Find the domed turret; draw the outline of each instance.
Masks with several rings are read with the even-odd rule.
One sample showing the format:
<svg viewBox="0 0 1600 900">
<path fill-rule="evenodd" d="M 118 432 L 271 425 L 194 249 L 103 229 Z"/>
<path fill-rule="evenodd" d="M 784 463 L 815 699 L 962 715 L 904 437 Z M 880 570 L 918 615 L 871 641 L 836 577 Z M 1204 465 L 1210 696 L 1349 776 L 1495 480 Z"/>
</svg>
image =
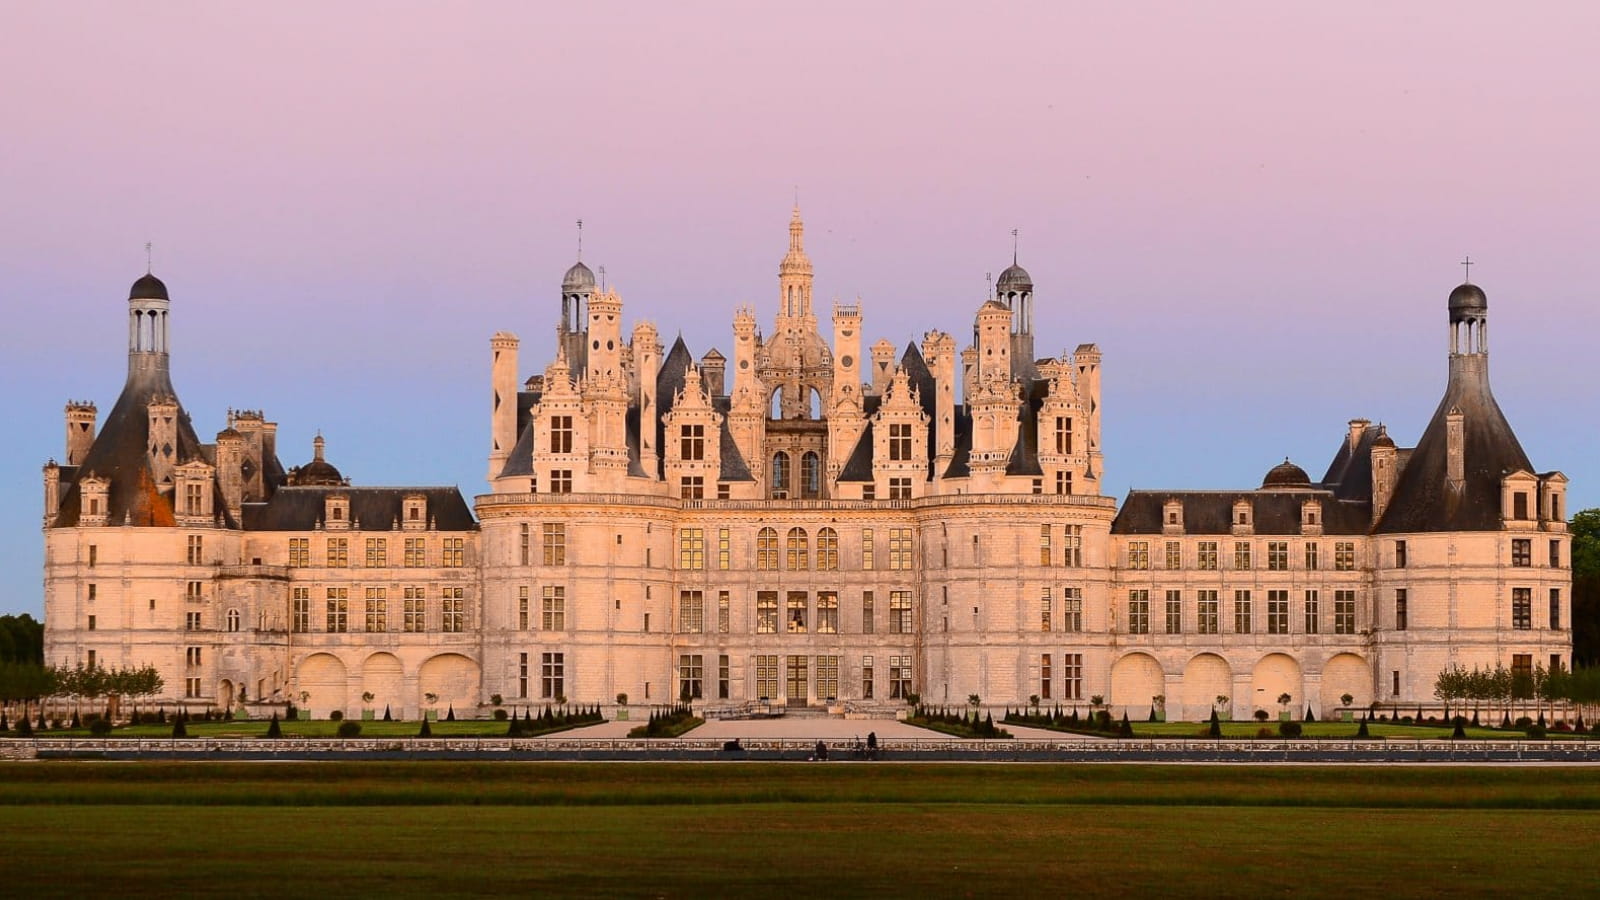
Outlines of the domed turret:
<svg viewBox="0 0 1600 900">
<path fill-rule="evenodd" d="M 344 480 L 338 469 L 324 459 L 325 440 L 319 435 L 313 440 L 314 452 L 314 459 L 305 465 L 294 470 L 290 475 L 291 484 L 298 486 L 336 486 L 344 484 Z"/>
<path fill-rule="evenodd" d="M 1006 292 L 1031 292 L 1034 285 L 1028 272 L 1018 264 L 1014 263 L 1001 273 L 996 283 L 997 292 L 1003 296 Z"/>
<path fill-rule="evenodd" d="M 571 293 L 592 291 L 596 284 L 596 279 L 594 273 L 583 262 L 579 261 L 569 268 L 563 277 L 563 293 Z"/>
<path fill-rule="evenodd" d="M 1283 463 L 1273 467 L 1266 475 L 1261 485 L 1262 489 L 1310 488 L 1311 484 L 1309 476 L 1302 468 L 1294 464 L 1286 457 Z"/>
<path fill-rule="evenodd" d="M 170 301 L 166 284 L 152 274 L 148 273 L 135 281 L 131 287 L 129 300 L 159 300 Z"/>
<path fill-rule="evenodd" d="M 1451 292 L 1448 302 L 1449 311 L 1452 322 L 1458 322 L 1470 316 L 1484 316 L 1487 312 L 1487 299 L 1482 289 L 1472 283 L 1463 283 Z"/>
</svg>

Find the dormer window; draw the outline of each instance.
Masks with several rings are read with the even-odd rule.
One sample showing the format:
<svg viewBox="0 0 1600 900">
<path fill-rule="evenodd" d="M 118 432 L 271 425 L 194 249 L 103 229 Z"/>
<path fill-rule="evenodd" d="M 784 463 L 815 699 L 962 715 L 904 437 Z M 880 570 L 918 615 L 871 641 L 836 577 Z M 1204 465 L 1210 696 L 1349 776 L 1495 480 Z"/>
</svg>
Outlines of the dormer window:
<svg viewBox="0 0 1600 900">
<path fill-rule="evenodd" d="M 347 495 L 341 494 L 332 494 L 325 499 L 325 520 L 327 528 L 348 528 L 350 523 L 349 499 Z"/>
<path fill-rule="evenodd" d="M 1513 513 L 1512 518 L 1519 520 L 1525 520 L 1529 518 L 1528 503 L 1528 496 L 1527 492 L 1521 491 L 1513 492 Z"/>
<path fill-rule="evenodd" d="M 1249 530 L 1252 526 L 1252 506 L 1247 500 L 1240 500 L 1234 503 L 1232 513 L 1232 523 L 1235 530 Z"/>
<path fill-rule="evenodd" d="M 407 530 L 420 529 L 424 528 L 427 521 L 426 496 L 418 494 L 407 495 L 403 500 L 402 528 Z"/>
</svg>

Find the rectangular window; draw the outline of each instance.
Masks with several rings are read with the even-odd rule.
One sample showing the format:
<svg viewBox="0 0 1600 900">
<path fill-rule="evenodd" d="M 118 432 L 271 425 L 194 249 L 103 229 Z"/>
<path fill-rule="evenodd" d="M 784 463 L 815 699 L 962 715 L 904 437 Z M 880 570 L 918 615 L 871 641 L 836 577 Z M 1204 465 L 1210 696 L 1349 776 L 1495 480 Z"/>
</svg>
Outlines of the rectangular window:
<svg viewBox="0 0 1600 900">
<path fill-rule="evenodd" d="M 203 537 L 199 535 L 192 535 L 187 538 L 187 552 L 186 559 L 188 564 L 193 565 L 200 565 L 204 563 L 203 548 Z"/>
<path fill-rule="evenodd" d="M 1512 539 L 1512 566 L 1517 567 L 1531 567 L 1531 539 Z"/>
<path fill-rule="evenodd" d="M 1560 589 L 1552 587 L 1549 591 L 1549 629 L 1562 630 L 1561 595 Z"/>
<path fill-rule="evenodd" d="M 545 522 L 542 527 L 542 563 L 546 566 L 558 566 L 566 564 L 566 529 L 564 523 Z"/>
<path fill-rule="evenodd" d="M 464 538 L 458 537 L 447 537 L 443 539 L 441 566 L 447 567 L 461 567 L 465 566 L 464 555 Z"/>
<path fill-rule="evenodd" d="M 532 558 L 531 547 L 531 525 L 528 523 L 521 523 L 520 527 L 519 542 L 519 559 L 522 566 L 531 565 Z"/>
<path fill-rule="evenodd" d="M 1128 618 L 1128 634 L 1147 634 L 1149 630 L 1149 591 L 1140 589 L 1129 591 Z"/>
<path fill-rule="evenodd" d="M 890 622 L 889 633 L 897 633 L 908 634 L 913 632 L 912 592 L 902 591 L 890 591 L 890 604 L 889 608 Z"/>
<path fill-rule="evenodd" d="M 1251 554 L 1251 544 L 1247 541 L 1236 541 L 1234 544 L 1234 555 L 1233 568 L 1237 570 L 1247 570 L 1252 567 Z"/>
<path fill-rule="evenodd" d="M 343 633 L 348 631 L 348 589 L 343 587 L 331 587 L 327 589 L 326 608 L 326 631 L 330 633 Z"/>
<path fill-rule="evenodd" d="M 1050 587 L 1044 587 L 1040 602 L 1040 630 L 1049 633 L 1052 629 L 1053 600 Z"/>
<path fill-rule="evenodd" d="M 725 700 L 730 698 L 730 676 L 731 672 L 730 659 L 729 655 L 718 655 L 718 698 Z"/>
<path fill-rule="evenodd" d="M 1055 492 L 1059 495 L 1071 495 L 1073 492 L 1073 475 L 1071 471 L 1059 470 L 1055 474 Z"/>
<path fill-rule="evenodd" d="M 1062 610 L 1063 630 L 1072 633 L 1081 633 L 1083 629 L 1083 600 L 1081 588 L 1070 587 L 1063 589 L 1063 605 Z"/>
<path fill-rule="evenodd" d="M 870 570 L 874 568 L 874 553 L 873 530 L 869 528 L 862 531 L 861 545 L 862 549 L 862 569 L 866 570 Z"/>
<path fill-rule="evenodd" d="M 1528 494 L 1525 492 L 1515 492 L 1513 495 L 1513 518 L 1519 520 L 1524 520 L 1529 518 L 1528 511 Z"/>
<path fill-rule="evenodd" d="M 202 679 L 198 677 L 187 677 L 185 680 L 185 696 L 189 698 L 199 698 L 201 695 L 201 687 Z M 94 650 L 89 651 L 89 664 L 90 668 L 94 668 Z"/>
<path fill-rule="evenodd" d="M 817 595 L 816 624 L 816 632 L 820 634 L 834 634 L 838 632 L 838 596 L 836 591 L 819 591 Z"/>
<path fill-rule="evenodd" d="M 1316 571 L 1319 567 L 1319 545 L 1315 542 L 1305 542 L 1305 568 L 1310 571 Z"/>
<path fill-rule="evenodd" d="M 88 555 L 87 564 L 92 569 L 97 563 L 97 545 L 89 544 L 87 550 Z"/>
<path fill-rule="evenodd" d="M 1218 592 L 1214 590 L 1202 590 L 1197 592 L 1197 633 L 1204 634 L 1218 634 L 1220 614 Z"/>
<path fill-rule="evenodd" d="M 526 699 L 528 695 L 528 688 L 529 674 L 528 670 L 529 660 L 529 654 L 522 651 L 519 655 L 518 684 L 518 695 L 519 699 Z"/>
<path fill-rule="evenodd" d="M 1288 543 L 1279 541 L 1268 542 L 1268 571 L 1288 571 Z"/>
<path fill-rule="evenodd" d="M 1040 658 L 1039 679 L 1039 699 L 1048 700 L 1052 699 L 1052 689 L 1053 671 L 1051 654 L 1042 654 Z"/>
<path fill-rule="evenodd" d="M 756 633 L 770 634 L 777 633 L 778 609 L 778 595 L 776 591 L 758 591 L 756 602 Z"/>
<path fill-rule="evenodd" d="M 92 631 L 96 630 L 97 620 L 96 615 L 87 615 L 87 625 L 86 630 Z"/>
<path fill-rule="evenodd" d="M 684 461 L 702 461 L 705 457 L 705 440 L 703 424 L 685 424 L 680 427 L 680 459 Z"/>
<path fill-rule="evenodd" d="M 702 633 L 704 629 L 704 596 L 702 591 L 694 590 L 684 590 L 680 592 L 679 613 L 679 632 L 684 633 Z"/>
<path fill-rule="evenodd" d="M 816 568 L 820 571 L 833 571 L 838 569 L 839 552 L 838 545 L 838 534 L 836 530 L 830 527 L 824 527 L 818 530 Z"/>
<path fill-rule="evenodd" d="M 1530 588 L 1512 588 L 1512 625 L 1514 629 L 1526 630 L 1531 628 L 1531 596 L 1532 592 Z"/>
<path fill-rule="evenodd" d="M 1067 653 L 1062 655 L 1062 699 L 1075 700 L 1082 700 L 1082 654 Z"/>
<path fill-rule="evenodd" d="M 341 568 L 348 567 L 348 538 L 328 538 L 326 542 L 326 566 L 332 568 Z"/>
<path fill-rule="evenodd" d="M 572 469 L 552 469 L 550 475 L 550 492 L 556 494 L 570 494 L 573 490 L 573 482 Z"/>
<path fill-rule="evenodd" d="M 1073 452 L 1072 431 L 1072 419 L 1068 417 L 1056 416 L 1054 422 L 1055 453 L 1059 455 L 1069 455 Z"/>
<path fill-rule="evenodd" d="M 1289 592 L 1285 590 L 1269 590 L 1267 594 L 1267 629 L 1269 634 L 1284 635 L 1289 633 Z"/>
<path fill-rule="evenodd" d="M 185 483 L 184 501 L 185 515 L 197 516 L 202 514 L 202 484 Z"/>
<path fill-rule="evenodd" d="M 1514 685 L 1525 686 L 1530 685 L 1533 675 L 1532 654 L 1513 654 L 1511 671 Z"/>
<path fill-rule="evenodd" d="M 370 633 L 382 633 L 387 631 L 387 617 L 386 588 L 380 587 L 367 587 L 365 591 L 365 630 Z"/>
<path fill-rule="evenodd" d="M 290 538 L 289 543 L 289 567 L 294 568 L 308 567 L 310 563 L 309 546 L 309 538 Z"/>
<path fill-rule="evenodd" d="M 787 593 L 786 602 L 786 613 L 785 620 L 787 633 L 796 634 L 807 633 L 807 594 L 803 592 L 796 592 L 792 591 Z"/>
<path fill-rule="evenodd" d="M 862 593 L 862 633 L 873 634 L 875 630 L 875 623 L 874 592 L 869 590 Z"/>
<path fill-rule="evenodd" d="M 1197 545 L 1197 568 L 1201 570 L 1218 570 L 1218 544 L 1214 541 L 1199 541 Z"/>
<path fill-rule="evenodd" d="M 1356 634 L 1356 592 L 1352 590 L 1336 590 L 1334 594 L 1334 633 L 1340 635 Z"/>
<path fill-rule="evenodd" d="M 1561 544 L 1560 540 L 1549 540 L 1549 566 L 1552 568 L 1561 568 Z"/>
<path fill-rule="evenodd" d="M 717 566 L 719 570 L 727 571 L 731 569 L 731 530 L 727 528 L 719 528 L 718 533 Z"/>
<path fill-rule="evenodd" d="M 574 431 L 573 426 L 573 417 L 569 415 L 557 415 L 551 417 L 550 430 L 550 453 L 565 454 L 572 452 Z"/>
<path fill-rule="evenodd" d="M 1051 543 L 1051 537 L 1052 529 L 1050 525 L 1046 524 L 1041 526 L 1040 537 L 1040 565 L 1045 566 L 1050 566 L 1053 562 L 1053 553 Z"/>
<path fill-rule="evenodd" d="M 387 567 L 387 543 L 385 538 L 368 538 L 365 543 L 366 557 L 366 568 L 378 568 Z"/>
<path fill-rule="evenodd" d="M 1149 568 L 1149 556 L 1148 541 L 1133 541 L 1128 544 L 1128 569 L 1133 570 L 1145 570 Z"/>
<path fill-rule="evenodd" d="M 527 631 L 530 625 L 530 589 L 526 584 L 518 587 L 518 630 Z"/>
<path fill-rule="evenodd" d="M 1181 568 L 1182 563 L 1181 542 L 1177 541 L 1167 541 L 1165 544 L 1165 568 L 1169 570 L 1177 570 Z"/>
<path fill-rule="evenodd" d="M 1307 590 L 1304 594 L 1304 611 L 1305 633 L 1310 634 L 1318 634 L 1320 630 L 1319 601 L 1319 595 L 1317 590 Z"/>
<path fill-rule="evenodd" d="M 309 632 L 310 609 L 309 588 L 305 587 L 294 587 L 292 591 L 292 630 L 296 633 L 305 633 Z"/>
<path fill-rule="evenodd" d="M 442 606 L 441 631 L 448 633 L 461 633 L 465 631 L 466 621 L 464 601 L 464 587 L 444 587 L 441 594 Z"/>
<path fill-rule="evenodd" d="M 769 527 L 763 527 L 758 531 L 756 544 L 757 548 L 757 569 L 765 571 L 777 570 L 779 566 L 779 544 L 776 530 Z"/>
<path fill-rule="evenodd" d="M 869 655 L 862 657 L 862 679 L 861 686 L 863 699 L 875 699 L 875 671 L 874 658 Z"/>
<path fill-rule="evenodd" d="M 912 550 L 912 530 L 908 528 L 895 528 L 890 530 L 890 569 L 900 571 L 911 570 L 913 561 Z"/>
<path fill-rule="evenodd" d="M 1408 549 L 1406 540 L 1396 540 L 1394 543 L 1394 556 L 1396 568 L 1406 568 L 1408 564 Z"/>
<path fill-rule="evenodd" d="M 807 536 L 805 530 L 797 527 L 789 530 L 786 537 L 786 552 L 785 556 L 786 568 L 792 571 L 809 569 L 809 552 Z"/>
<path fill-rule="evenodd" d="M 684 701 L 698 699 L 703 696 L 703 656 L 699 654 L 682 654 L 679 658 L 679 685 L 678 698 Z"/>
<path fill-rule="evenodd" d="M 426 626 L 424 589 L 419 586 L 408 586 L 403 589 L 403 631 L 407 633 L 421 633 L 426 630 Z"/>
<path fill-rule="evenodd" d="M 816 682 L 815 686 L 816 696 L 820 699 L 830 701 L 836 700 L 839 695 L 839 668 L 837 655 L 819 655 L 816 659 Z"/>
<path fill-rule="evenodd" d="M 911 499 L 911 479 L 907 477 L 890 477 L 889 482 L 889 492 L 888 496 L 890 500 L 906 500 Z"/>
<path fill-rule="evenodd" d="M 1335 571 L 1355 571 L 1355 544 L 1351 542 L 1335 542 Z"/>
<path fill-rule="evenodd" d="M 548 699 L 560 698 L 565 696 L 565 664 L 564 653 L 558 652 L 547 652 L 541 654 L 541 697 Z"/>
<path fill-rule="evenodd" d="M 1064 549 L 1063 566 L 1072 568 L 1083 566 L 1082 558 L 1083 525 L 1066 525 L 1064 529 Z"/>
<path fill-rule="evenodd" d="M 691 500 L 699 500 L 704 498 L 704 476 L 682 476 L 680 480 L 680 499 Z"/>
<path fill-rule="evenodd" d="M 905 699 L 913 692 L 912 675 L 913 658 L 909 656 L 890 656 L 890 693 L 891 699 Z"/>
<path fill-rule="evenodd" d="M 755 660 L 756 689 L 759 699 L 764 702 L 773 700 L 779 696 L 778 686 L 779 674 L 778 655 L 756 655 Z"/>
<path fill-rule="evenodd" d="M 908 424 L 889 424 L 889 460 L 894 461 L 910 461 L 912 457 L 912 426 Z"/>
<path fill-rule="evenodd" d="M 420 568 L 426 566 L 425 538 L 406 538 L 404 545 L 404 566 L 410 568 Z"/>
<path fill-rule="evenodd" d="M 1399 631 L 1407 630 L 1408 611 L 1407 607 L 1408 603 L 1407 589 L 1395 589 L 1394 615 L 1395 629 Z"/>
<path fill-rule="evenodd" d="M 87 600 L 93 602 L 97 596 L 97 585 L 92 583 L 87 585 Z"/>
<path fill-rule="evenodd" d="M 875 484 L 870 482 L 862 484 L 862 500 L 875 500 Z"/>
<path fill-rule="evenodd" d="M 1181 591 L 1169 589 L 1165 593 L 1165 631 L 1169 634 L 1182 634 L 1182 606 Z"/>
<path fill-rule="evenodd" d="M 1236 590 L 1234 594 L 1235 632 L 1241 634 L 1251 633 L 1253 629 L 1253 602 L 1250 590 Z"/>
<path fill-rule="evenodd" d="M 541 630 L 548 631 L 565 631 L 565 586 L 546 585 L 542 587 Z"/>
<path fill-rule="evenodd" d="M 680 531 L 679 552 L 679 570 L 700 570 L 704 568 L 705 541 L 702 528 L 684 528 Z"/>
</svg>

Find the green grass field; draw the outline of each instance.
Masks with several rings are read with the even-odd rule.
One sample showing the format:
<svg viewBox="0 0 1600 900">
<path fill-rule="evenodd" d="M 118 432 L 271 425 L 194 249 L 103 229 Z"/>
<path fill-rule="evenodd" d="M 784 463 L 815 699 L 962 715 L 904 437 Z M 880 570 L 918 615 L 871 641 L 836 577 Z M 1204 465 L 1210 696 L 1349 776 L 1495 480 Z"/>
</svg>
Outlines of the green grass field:
<svg viewBox="0 0 1600 900">
<path fill-rule="evenodd" d="M 1207 735 L 1208 724 L 1189 722 L 1135 722 L 1130 722 L 1135 738 L 1200 737 Z M 1391 737 L 1421 739 L 1449 739 L 1453 732 L 1453 726 L 1412 726 L 1372 722 L 1369 726 L 1369 736 L 1375 738 Z M 1358 723 L 1330 722 L 1302 723 L 1303 739 L 1354 739 L 1358 729 Z M 1254 739 L 1264 727 L 1277 738 L 1278 721 L 1258 722 L 1252 721 L 1220 722 L 1223 737 L 1229 739 Z M 1505 730 L 1469 726 L 1464 729 L 1468 740 L 1527 740 L 1523 730 Z M 1549 740 L 1572 740 L 1593 739 L 1593 735 L 1552 732 L 1546 734 Z M 1031 727 L 1016 723 L 1004 723 L 1004 727 Z"/>
<path fill-rule="evenodd" d="M 1414 896 L 1569 896 L 1593 879 L 1587 860 L 1600 833 L 1600 768 L 1111 766 L 1103 765 L 347 763 L 27 763 L 0 764 L 0 846 L 5 847 L 2 895 L 73 896 L 104 890 L 123 896 L 485 896 L 516 892 L 533 896 L 1029 896 L 1045 894 L 1201 896 L 1376 891 Z"/>
</svg>

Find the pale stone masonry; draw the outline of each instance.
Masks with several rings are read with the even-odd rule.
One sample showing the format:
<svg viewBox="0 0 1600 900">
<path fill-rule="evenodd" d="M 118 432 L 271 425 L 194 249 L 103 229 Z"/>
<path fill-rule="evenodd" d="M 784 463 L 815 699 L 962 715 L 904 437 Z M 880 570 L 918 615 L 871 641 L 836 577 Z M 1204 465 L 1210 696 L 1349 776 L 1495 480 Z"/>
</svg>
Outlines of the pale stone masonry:
<svg viewBox="0 0 1600 900">
<path fill-rule="evenodd" d="M 1254 491 L 1133 491 L 1121 508 L 1102 492 L 1100 350 L 1090 343 L 1058 358 L 1034 358 L 1032 278 L 1014 262 L 976 312 L 969 346 L 936 329 L 900 351 L 883 339 L 863 350 L 861 304 L 834 304 L 831 344 L 820 335 L 798 209 L 779 270 L 779 308 L 769 336 L 750 307 L 734 310 L 731 358 L 712 348 L 695 360 L 680 337 L 666 350 L 648 321 L 624 330 L 623 301 L 579 261 L 563 278 L 553 361 L 525 379 L 514 334 L 492 336 L 489 489 L 470 509 L 454 487 L 354 487 L 325 458 L 320 436 L 309 463 L 286 472 L 276 457 L 275 425 L 256 412 L 233 411 L 213 443 L 200 443 L 169 381 L 166 286 L 147 274 L 131 290 L 129 382 L 98 434 L 93 403 L 68 404 L 66 463 L 45 466 L 46 652 L 52 663 L 160 666 L 175 701 L 263 710 L 291 700 L 313 711 L 482 714 L 489 702 L 665 702 L 687 693 L 710 705 L 897 706 L 912 692 L 937 703 L 1105 702 L 1138 717 L 1161 705 L 1171 718 L 1292 709 L 1331 714 L 1346 693 L 1356 702 L 1432 703 L 1433 679 L 1445 665 L 1528 667 L 1569 663 L 1569 554 L 1561 473 L 1535 473 L 1488 390 L 1486 298 L 1469 284 L 1451 294 L 1447 395 L 1415 448 L 1397 448 L 1382 426 L 1354 419 L 1320 482 L 1286 460 Z"/>
</svg>

